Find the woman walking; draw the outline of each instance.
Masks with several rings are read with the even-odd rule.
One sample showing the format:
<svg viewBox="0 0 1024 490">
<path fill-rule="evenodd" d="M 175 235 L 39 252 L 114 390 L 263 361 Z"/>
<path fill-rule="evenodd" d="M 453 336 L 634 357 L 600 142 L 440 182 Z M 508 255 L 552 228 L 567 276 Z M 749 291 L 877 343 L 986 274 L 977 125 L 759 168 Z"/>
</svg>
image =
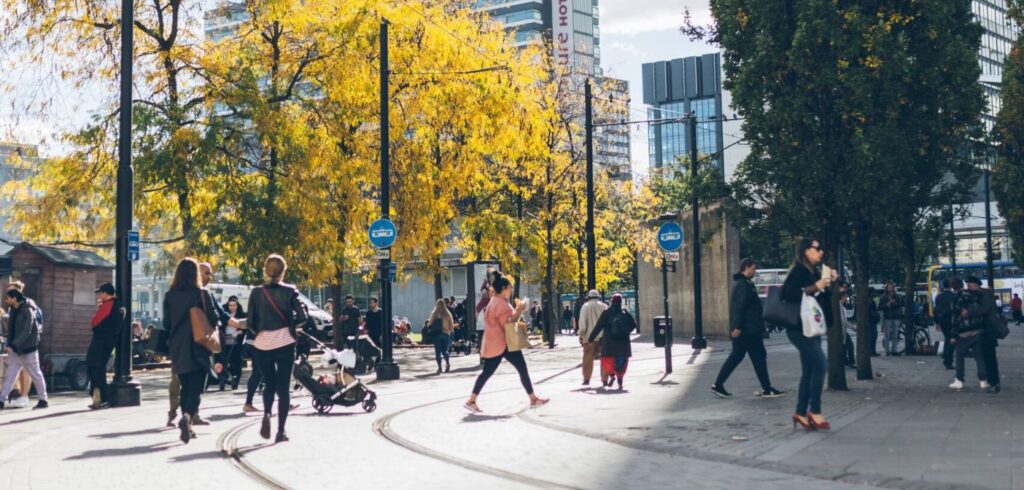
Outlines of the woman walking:
<svg viewBox="0 0 1024 490">
<path fill-rule="evenodd" d="M 296 327 L 304 323 L 306 319 L 297 291 L 293 286 L 282 283 L 288 266 L 280 255 L 272 254 L 266 260 L 264 266 L 265 284 L 252 290 L 248 305 L 249 317 L 247 326 L 255 335 L 253 346 L 255 353 L 255 362 L 262 374 L 265 386 L 263 391 L 264 413 L 260 434 L 265 440 L 270 438 L 270 420 L 275 394 L 278 399 L 278 426 L 275 442 L 283 442 L 288 440 L 285 429 L 290 400 L 289 396 L 290 380 L 294 363 L 297 336 Z"/>
<path fill-rule="evenodd" d="M 589 337 L 589 342 L 594 343 L 603 330 L 600 347 L 601 359 L 601 376 L 603 386 L 607 388 L 617 381 L 619 390 L 623 390 L 623 381 L 631 354 L 631 346 L 630 333 L 637 328 L 635 320 L 630 313 L 623 308 L 623 297 L 619 294 L 614 294 L 611 299 L 611 306 L 603 312 L 599 318 L 594 330 Z"/>
<path fill-rule="evenodd" d="M 435 335 L 434 340 L 435 359 L 438 367 L 437 374 L 442 374 L 442 369 L 441 362 L 443 357 L 445 365 L 444 372 L 450 372 L 450 364 L 449 353 L 452 343 L 452 334 L 454 330 L 454 321 L 450 311 L 445 303 L 444 299 L 440 299 L 436 301 L 435 306 L 428 320 L 429 330 Z"/>
<path fill-rule="evenodd" d="M 245 329 L 227 326 L 225 330 L 225 348 L 228 352 L 227 359 L 227 369 L 228 377 L 233 390 L 238 388 L 242 372 L 242 356 L 244 348 Z M 229 317 L 237 321 L 241 320 L 245 318 L 245 313 L 236 296 L 230 296 L 225 306 L 225 310 Z"/>
<path fill-rule="evenodd" d="M 484 331 L 481 349 L 481 355 L 484 365 L 483 370 L 476 380 L 471 396 L 463 406 L 472 413 L 483 413 L 476 401 L 485 384 L 497 369 L 502 359 L 508 360 L 518 371 L 522 385 L 529 397 L 531 408 L 546 404 L 549 400 L 539 398 L 534 392 L 523 353 L 520 351 L 508 352 L 504 328 L 505 324 L 518 321 L 527 306 L 526 302 L 518 303 L 514 309 L 509 302 L 512 292 L 510 281 L 495 270 L 492 276 L 491 287 L 493 293 L 484 311 Z"/>
<path fill-rule="evenodd" d="M 209 369 L 211 352 L 193 341 L 190 314 L 191 308 L 198 308 L 204 311 L 211 325 L 217 325 L 217 320 L 212 308 L 214 299 L 210 293 L 202 289 L 199 274 L 199 264 L 195 259 L 188 257 L 178 263 L 169 289 L 164 298 L 163 307 L 163 327 L 168 333 L 168 351 L 172 364 L 172 372 L 180 381 L 179 403 L 182 415 L 177 424 L 180 430 L 180 439 L 186 444 L 196 435 L 192 430 L 193 421 L 197 415 L 201 396 Z"/>
<path fill-rule="evenodd" d="M 790 341 L 798 349 L 802 370 L 798 393 L 796 411 L 792 416 L 794 427 L 798 424 L 809 430 L 827 430 L 831 428 L 830 424 L 821 413 L 821 399 L 827 362 L 821 347 L 822 337 L 804 337 L 802 325 L 786 325 L 786 334 Z M 817 240 L 805 237 L 798 244 L 793 264 L 782 287 L 782 300 L 787 303 L 800 305 L 804 295 L 817 296 L 818 303 L 826 306 L 822 308 L 827 312 L 828 298 L 828 288 L 833 279 L 834 272 L 828 277 L 822 278 L 817 266 L 822 262 L 824 251 Z"/>
</svg>

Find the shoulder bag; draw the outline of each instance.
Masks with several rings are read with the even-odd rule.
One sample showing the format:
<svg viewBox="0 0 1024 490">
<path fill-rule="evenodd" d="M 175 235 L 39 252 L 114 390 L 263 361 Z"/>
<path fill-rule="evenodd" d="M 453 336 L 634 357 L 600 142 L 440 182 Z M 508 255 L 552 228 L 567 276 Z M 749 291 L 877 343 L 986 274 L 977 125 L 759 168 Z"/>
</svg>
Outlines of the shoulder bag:
<svg viewBox="0 0 1024 490">
<path fill-rule="evenodd" d="M 764 321 L 770 324 L 776 325 L 788 328 L 796 328 L 801 326 L 801 304 L 797 303 L 793 304 L 782 301 L 782 287 L 769 288 L 762 316 Z"/>
<path fill-rule="evenodd" d="M 216 354 L 222 351 L 219 332 L 211 325 L 206 309 L 206 295 L 204 290 L 200 289 L 199 293 L 202 305 L 202 308 L 196 307 L 191 307 L 189 311 L 189 315 L 193 341 L 207 350 L 212 354 Z"/>
</svg>

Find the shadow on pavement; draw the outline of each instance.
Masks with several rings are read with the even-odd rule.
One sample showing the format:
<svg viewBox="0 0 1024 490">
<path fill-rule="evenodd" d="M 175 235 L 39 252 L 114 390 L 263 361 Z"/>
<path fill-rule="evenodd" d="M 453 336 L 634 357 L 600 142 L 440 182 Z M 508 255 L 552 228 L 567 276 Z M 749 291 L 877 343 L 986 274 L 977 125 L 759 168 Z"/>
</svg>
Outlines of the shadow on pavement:
<svg viewBox="0 0 1024 490">
<path fill-rule="evenodd" d="M 490 415 L 470 414 L 466 414 L 461 421 L 471 423 L 509 419 L 515 416 L 510 414 L 502 415 Z"/>
<path fill-rule="evenodd" d="M 216 450 L 212 451 L 209 451 L 191 454 L 180 455 L 170 458 L 169 461 L 176 463 L 180 463 L 189 462 L 197 460 L 210 459 L 220 459 L 224 457 L 223 452 Z"/>
<path fill-rule="evenodd" d="M 52 413 L 36 417 L 21 419 L 4 423 L 0 423 L 0 426 L 12 425 L 35 421 L 55 418 L 72 415 L 91 412 L 93 410 L 87 409 L 83 410 L 79 410 L 64 412 Z"/>
<path fill-rule="evenodd" d="M 242 412 L 231 414 L 216 414 L 208 416 L 204 416 L 203 418 L 211 422 L 221 421 L 226 420 L 230 420 L 242 418 L 246 416 L 246 414 Z"/>
<path fill-rule="evenodd" d="M 152 428 L 134 431 L 94 434 L 87 437 L 101 439 L 112 439 L 129 436 L 134 436 L 159 433 L 166 430 L 173 430 L 164 426 L 160 428 Z"/>
<path fill-rule="evenodd" d="M 86 451 L 81 454 L 65 458 L 66 461 L 73 460 L 80 460 L 97 458 L 118 457 L 132 455 L 142 455 L 156 452 L 166 450 L 176 445 L 181 444 L 179 441 L 168 441 L 149 445 L 124 448 L 113 448 L 92 450 Z"/>
</svg>

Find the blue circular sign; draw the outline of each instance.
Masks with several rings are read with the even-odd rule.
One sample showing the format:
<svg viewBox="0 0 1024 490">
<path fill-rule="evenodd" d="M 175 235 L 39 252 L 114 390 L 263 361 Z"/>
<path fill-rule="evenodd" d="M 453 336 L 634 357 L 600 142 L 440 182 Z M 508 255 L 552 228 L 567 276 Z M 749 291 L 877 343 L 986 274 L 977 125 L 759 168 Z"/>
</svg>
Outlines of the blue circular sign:
<svg viewBox="0 0 1024 490">
<path fill-rule="evenodd" d="M 382 249 L 391 247 L 397 238 L 397 228 L 391 220 L 384 218 L 374 221 L 369 228 L 369 238 L 371 243 L 377 248 Z"/>
<path fill-rule="evenodd" d="M 666 252 L 673 252 L 677 251 L 682 247 L 684 239 L 683 230 L 679 224 L 674 222 L 669 222 L 661 225 L 658 231 L 657 237 L 660 248 Z"/>
</svg>

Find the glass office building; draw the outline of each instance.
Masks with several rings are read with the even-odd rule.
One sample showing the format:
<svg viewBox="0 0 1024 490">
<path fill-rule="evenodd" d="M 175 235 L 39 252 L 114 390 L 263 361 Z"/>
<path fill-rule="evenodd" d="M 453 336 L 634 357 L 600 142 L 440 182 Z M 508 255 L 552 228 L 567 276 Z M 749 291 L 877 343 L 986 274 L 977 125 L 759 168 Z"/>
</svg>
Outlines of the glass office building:
<svg viewBox="0 0 1024 490">
<path fill-rule="evenodd" d="M 678 119 L 694 111 L 697 119 L 696 147 L 700 155 L 712 155 L 720 170 L 724 173 L 723 100 L 721 61 L 718 52 L 700 56 L 643 64 L 643 101 L 648 107 L 648 119 L 656 122 L 651 124 L 648 133 L 648 145 L 651 168 L 662 168 L 676 165 L 679 157 L 688 158 L 691 144 L 687 123 Z"/>
</svg>

